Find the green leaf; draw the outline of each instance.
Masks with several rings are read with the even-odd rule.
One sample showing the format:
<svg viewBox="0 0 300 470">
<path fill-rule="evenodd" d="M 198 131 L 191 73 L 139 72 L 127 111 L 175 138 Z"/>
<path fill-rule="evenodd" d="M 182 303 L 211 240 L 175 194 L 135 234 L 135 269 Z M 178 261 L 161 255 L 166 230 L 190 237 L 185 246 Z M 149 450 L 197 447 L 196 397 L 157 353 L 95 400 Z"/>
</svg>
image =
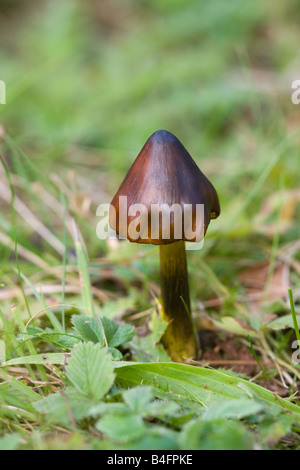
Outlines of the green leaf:
<svg viewBox="0 0 300 470">
<path fill-rule="evenodd" d="M 73 315 L 71 320 L 75 328 L 80 335 L 87 341 L 91 341 L 94 343 L 100 342 L 101 346 L 105 346 L 105 343 L 103 335 L 103 328 L 101 322 L 96 320 L 95 318 L 90 317 L 82 315 Z"/>
<path fill-rule="evenodd" d="M 254 400 L 245 398 L 246 399 L 231 399 L 218 403 L 212 405 L 205 410 L 202 419 L 206 421 L 211 421 L 219 419 L 230 418 L 235 418 L 239 419 L 256 414 L 264 408 L 262 404 Z"/>
<path fill-rule="evenodd" d="M 275 319 L 267 323 L 266 326 L 267 327 L 274 330 L 280 330 L 290 328 L 294 329 L 294 325 L 293 318 L 291 314 L 287 314 L 287 315 L 282 316 Z M 296 315 L 297 323 L 300 324 L 300 315 Z"/>
<path fill-rule="evenodd" d="M 213 321 L 216 326 L 221 329 L 242 336 L 246 336 L 257 337 L 258 333 L 254 330 L 249 328 L 244 328 L 235 318 L 228 316 L 223 316 L 220 321 L 214 320 Z"/>
<path fill-rule="evenodd" d="M 157 396 L 168 397 L 184 403 L 191 408 L 195 408 L 195 405 L 206 407 L 213 403 L 219 402 L 230 399 L 243 399 L 251 397 L 255 400 L 263 401 L 266 404 L 275 408 L 292 412 L 300 421 L 300 407 L 274 394 L 270 391 L 256 384 L 241 378 L 226 374 L 217 370 L 194 366 L 186 364 L 172 363 L 146 363 L 128 364 L 120 362 L 116 364 L 117 382 L 125 386 L 135 386 L 141 383 L 155 387 Z"/>
<path fill-rule="evenodd" d="M 269 417 L 262 422 L 258 428 L 259 434 L 262 441 L 269 445 L 275 443 L 283 436 L 288 434 L 291 430 L 293 422 L 293 415 L 286 415 L 277 416 L 276 419 L 270 419 Z"/>
<path fill-rule="evenodd" d="M 141 437 L 145 432 L 146 428 L 141 417 L 133 413 L 129 410 L 105 414 L 96 424 L 96 428 L 103 433 L 113 440 L 119 442 L 127 442 Z"/>
<path fill-rule="evenodd" d="M 152 417 L 162 418 L 162 419 L 168 415 L 171 415 L 180 411 L 179 405 L 173 401 L 167 400 L 154 400 L 154 388 L 147 386 L 138 386 L 131 389 L 121 392 L 125 403 L 116 402 L 112 403 L 100 403 L 92 406 L 89 411 L 88 415 L 95 417 L 106 414 L 115 414 L 132 413 L 143 418 Z"/>
<path fill-rule="evenodd" d="M 113 359 L 117 361 L 122 359 L 123 358 L 123 354 L 117 349 L 116 348 L 112 348 L 108 347 L 107 350 L 111 355 Z"/>
<path fill-rule="evenodd" d="M 99 416 L 99 415 L 103 415 L 108 413 L 112 414 L 115 413 L 117 414 L 125 412 L 125 414 L 128 410 L 128 407 L 123 403 L 115 402 L 113 403 L 101 402 L 91 406 L 88 412 L 88 415 L 93 417 L 95 418 Z"/>
<path fill-rule="evenodd" d="M 34 338 L 37 338 L 43 341 L 53 344 L 56 348 L 61 349 L 72 349 L 77 344 L 78 344 L 82 339 L 70 334 L 65 334 L 48 331 L 39 330 L 32 328 L 29 330 L 28 328 L 27 332 Z"/>
<path fill-rule="evenodd" d="M 27 326 L 26 331 L 29 335 L 38 335 L 42 333 L 43 333 L 43 329 L 34 327 L 28 327 Z"/>
<path fill-rule="evenodd" d="M 281 314 L 289 312 L 289 308 L 287 304 L 282 300 L 280 299 L 276 299 L 276 300 L 269 302 L 267 302 L 261 305 L 261 309 L 264 311 L 266 311 L 276 315 L 279 314 Z"/>
<path fill-rule="evenodd" d="M 151 315 L 151 319 L 149 322 L 149 326 L 150 330 L 152 333 L 152 339 L 157 343 L 160 341 L 167 327 L 168 323 L 164 320 L 155 312 Z"/>
<path fill-rule="evenodd" d="M 196 418 L 198 419 L 189 422 L 184 428 L 181 434 L 180 439 L 181 448 L 185 450 L 253 450 L 254 444 L 254 439 L 250 432 L 239 422 L 223 420 L 221 425 L 219 421 L 211 422 L 202 421 L 201 418 Z"/>
<path fill-rule="evenodd" d="M 72 420 L 79 420 L 86 417 L 91 406 L 91 402 L 90 398 L 83 397 L 78 391 L 70 387 L 66 391 L 48 395 L 48 396 L 34 403 L 34 408 L 40 412 L 47 415 L 49 423 L 58 423 L 67 426 L 72 426 Z"/>
<path fill-rule="evenodd" d="M 84 339 L 95 343 L 99 342 L 102 347 L 109 346 L 107 347 L 115 348 L 120 345 L 131 340 L 134 335 L 134 326 L 126 324 L 121 325 L 105 317 L 100 318 L 96 317 L 92 318 L 81 315 L 72 315 L 72 321 L 75 328 Z"/>
<path fill-rule="evenodd" d="M 10 434 L 9 434 L 0 438 L 0 451 L 9 450 L 16 450 L 18 447 L 21 441 L 22 436 L 16 433 L 12 433 Z"/>
<path fill-rule="evenodd" d="M 134 388 L 125 391 L 124 390 L 122 394 L 125 402 L 131 410 L 135 413 L 140 415 L 144 417 L 163 417 L 167 415 L 178 411 L 179 409 L 178 404 L 172 401 L 162 400 L 157 400 L 153 401 L 155 395 L 155 391 L 153 387 L 149 386 L 145 386 L 141 386 L 133 387 Z"/>
<path fill-rule="evenodd" d="M 145 336 L 141 337 L 135 336 L 131 344 L 132 349 L 134 350 L 135 358 L 137 362 L 165 362 L 171 360 L 167 352 L 164 348 L 160 341 L 167 326 L 167 322 L 166 322 L 158 316 L 156 312 L 154 312 L 151 317 L 149 324 L 149 328 L 151 333 Z"/>
<path fill-rule="evenodd" d="M 136 440 L 127 444 L 123 444 L 122 449 L 127 450 L 174 450 L 179 449 L 178 442 L 178 438 L 177 433 L 172 430 L 166 428 L 162 426 L 153 426 L 147 429 L 147 433 L 138 440 Z"/>
<path fill-rule="evenodd" d="M 173 415 L 179 412 L 180 410 L 180 406 L 176 403 L 174 401 L 166 400 L 156 400 L 149 405 L 147 409 L 147 416 L 152 417 L 163 418 L 167 416 Z"/>
<path fill-rule="evenodd" d="M 122 394 L 125 402 L 134 413 L 145 415 L 143 414 L 147 414 L 147 409 L 154 397 L 154 389 L 150 386 L 138 386 L 131 389 L 125 391 L 124 390 Z"/>
<path fill-rule="evenodd" d="M 103 316 L 102 321 L 107 342 L 109 347 L 113 347 L 115 348 L 126 342 L 130 341 L 133 337 L 135 333 L 133 326 L 128 324 L 120 325 L 113 321 Z"/>
<path fill-rule="evenodd" d="M 79 345 L 73 350 L 66 366 L 66 373 L 68 378 L 76 389 L 82 394 L 97 399 L 101 399 L 110 389 L 114 381 L 115 376 L 113 372 L 114 366 L 111 356 L 105 349 L 101 349 L 100 345 L 87 342 Z"/>
</svg>

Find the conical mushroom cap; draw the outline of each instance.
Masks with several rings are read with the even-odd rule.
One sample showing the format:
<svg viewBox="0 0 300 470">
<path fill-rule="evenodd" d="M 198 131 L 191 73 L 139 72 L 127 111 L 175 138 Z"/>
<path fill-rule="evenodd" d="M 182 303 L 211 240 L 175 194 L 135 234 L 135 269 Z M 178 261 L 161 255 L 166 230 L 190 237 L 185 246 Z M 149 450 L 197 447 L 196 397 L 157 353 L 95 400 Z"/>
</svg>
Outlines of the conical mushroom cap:
<svg viewBox="0 0 300 470">
<path fill-rule="evenodd" d="M 109 218 L 110 226 L 122 237 L 138 243 L 167 244 L 180 240 L 193 241 L 199 241 L 205 234 L 211 218 L 217 218 L 220 213 L 220 208 L 218 196 L 212 184 L 200 170 L 190 155 L 178 139 L 168 131 L 160 130 L 151 135 L 135 160 L 111 203 Z M 201 209 L 199 213 L 196 212 L 197 204 Z M 180 207 L 182 216 L 181 222 L 179 218 Z M 202 216 L 198 216 L 202 212 Z"/>
</svg>

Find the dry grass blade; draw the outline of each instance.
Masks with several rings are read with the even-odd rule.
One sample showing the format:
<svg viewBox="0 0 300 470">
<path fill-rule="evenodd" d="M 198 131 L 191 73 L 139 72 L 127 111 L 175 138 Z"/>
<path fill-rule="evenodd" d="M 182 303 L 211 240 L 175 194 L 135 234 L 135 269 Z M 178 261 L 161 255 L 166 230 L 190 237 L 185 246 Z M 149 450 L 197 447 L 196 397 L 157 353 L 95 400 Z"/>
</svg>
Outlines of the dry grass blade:
<svg viewBox="0 0 300 470">
<path fill-rule="evenodd" d="M 22 298 L 22 292 L 20 288 L 16 286 L 17 287 L 8 287 L 0 289 L 0 300 L 12 300 L 16 298 Z M 39 284 L 35 286 L 38 291 L 44 295 L 52 295 L 61 293 L 63 288 L 60 284 L 52 284 Z M 103 302 L 110 299 L 115 298 L 113 295 L 110 295 L 102 291 L 97 288 L 92 288 L 93 296 Z M 81 287 L 78 285 L 70 285 L 72 284 L 64 286 L 65 292 L 69 294 L 81 294 Z M 30 296 L 34 294 L 34 290 L 29 286 L 24 286 L 24 292 L 26 296 Z"/>
<path fill-rule="evenodd" d="M 18 256 L 19 254 L 22 258 L 26 259 L 33 264 L 44 270 L 49 268 L 49 264 L 40 257 L 34 253 L 18 243 L 17 248 Z M 13 246 L 14 242 L 9 236 L 2 232 L 0 232 L 0 244 L 4 245 L 4 246 L 8 247 Z"/>
<path fill-rule="evenodd" d="M 64 252 L 64 245 L 41 221 L 25 204 L 18 196 L 14 196 L 14 206 L 16 211 L 25 221 L 30 227 L 34 230 L 48 243 L 52 246 L 52 248 L 62 256 Z M 0 180 L 0 197 L 4 200 L 10 205 L 11 199 L 11 193 L 9 188 L 4 182 Z"/>
</svg>

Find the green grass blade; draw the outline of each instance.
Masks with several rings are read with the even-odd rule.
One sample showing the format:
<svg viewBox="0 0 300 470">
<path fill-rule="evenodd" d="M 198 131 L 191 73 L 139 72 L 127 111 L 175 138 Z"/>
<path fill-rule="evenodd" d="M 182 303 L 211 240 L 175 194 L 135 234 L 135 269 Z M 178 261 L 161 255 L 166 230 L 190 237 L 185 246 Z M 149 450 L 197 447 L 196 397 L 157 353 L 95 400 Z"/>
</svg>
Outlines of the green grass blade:
<svg viewBox="0 0 300 470">
<path fill-rule="evenodd" d="M 80 277 L 82 297 L 84 306 L 89 316 L 93 316 L 94 314 L 93 299 L 89 274 L 88 267 L 87 256 L 83 244 L 81 240 L 79 231 L 74 220 L 73 219 L 74 227 L 74 240 L 77 258 L 78 268 Z"/>
<path fill-rule="evenodd" d="M 61 201 L 63 208 L 63 227 L 64 225 L 63 239 L 64 251 L 62 263 L 62 293 L 61 300 L 62 308 L 61 312 L 62 328 L 63 332 L 65 332 L 65 309 L 64 305 L 65 301 L 65 294 L 66 274 L 67 254 L 68 250 L 67 239 L 67 210 L 65 198 L 62 192 L 61 195 Z"/>
<path fill-rule="evenodd" d="M 47 353 L 45 354 L 36 354 L 20 357 L 14 358 L 5 362 L 1 364 L 2 367 L 16 365 L 33 364 L 37 365 L 56 364 L 64 364 L 66 360 L 66 354 L 62 353 Z"/>
<path fill-rule="evenodd" d="M 296 337 L 300 345 L 300 333 L 298 325 L 296 313 L 293 298 L 292 289 L 290 289 L 288 290 L 289 298 L 290 302 L 291 310 L 293 321 Z"/>
<path fill-rule="evenodd" d="M 38 292 L 36 288 L 28 278 L 22 273 L 19 273 L 21 277 L 32 290 L 35 296 L 44 308 L 47 314 L 48 318 L 55 330 L 62 333 L 63 329 L 60 323 L 57 319 L 56 317 L 51 310 L 47 306 L 44 298 L 42 294 Z"/>
<path fill-rule="evenodd" d="M 276 395 L 270 391 L 254 383 L 238 377 L 230 376 L 217 370 L 170 362 L 171 363 L 142 363 L 132 364 L 116 363 L 115 370 L 117 377 L 117 382 L 124 386 L 134 386 L 141 383 L 154 386 L 158 392 L 170 394 L 173 399 L 184 399 L 194 405 L 202 403 L 205 406 L 218 402 L 229 399 L 253 398 L 261 401 L 267 406 L 278 408 L 295 414 L 300 419 L 300 407 Z"/>
</svg>

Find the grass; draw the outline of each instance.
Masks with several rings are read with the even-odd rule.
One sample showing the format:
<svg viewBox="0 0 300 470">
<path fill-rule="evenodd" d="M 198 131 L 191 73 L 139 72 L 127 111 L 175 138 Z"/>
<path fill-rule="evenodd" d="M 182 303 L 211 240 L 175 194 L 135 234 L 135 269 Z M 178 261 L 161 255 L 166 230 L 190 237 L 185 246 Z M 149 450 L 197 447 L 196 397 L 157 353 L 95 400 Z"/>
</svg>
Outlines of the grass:
<svg viewBox="0 0 300 470">
<path fill-rule="evenodd" d="M 291 101 L 290 86 L 296 75 L 298 16 L 297 2 L 253 2 L 128 0 L 112 2 L 42 1 L 38 8 L 30 1 L 26 10 L 18 0 L 4 3 L 1 21 L 1 77 L 7 88 L 6 105 L 0 105 L 0 363 L 0 449 L 299 449 L 299 364 L 292 361 L 294 340 L 299 338 L 299 223 L 300 219 L 298 109 Z M 96 206 L 109 202 L 146 139 L 157 129 L 171 130 L 184 144 L 219 192 L 222 215 L 210 224 L 202 250 L 187 251 L 193 316 L 203 350 L 200 362 L 178 364 L 171 362 L 160 341 L 166 326 L 159 316 L 159 254 L 156 247 L 98 240 Z"/>
<path fill-rule="evenodd" d="M 300 335 L 297 318 L 295 309 L 295 305 L 294 305 L 292 289 L 289 289 L 288 291 L 290 303 L 292 316 L 294 325 L 295 333 L 297 340 L 300 341 Z"/>
</svg>

